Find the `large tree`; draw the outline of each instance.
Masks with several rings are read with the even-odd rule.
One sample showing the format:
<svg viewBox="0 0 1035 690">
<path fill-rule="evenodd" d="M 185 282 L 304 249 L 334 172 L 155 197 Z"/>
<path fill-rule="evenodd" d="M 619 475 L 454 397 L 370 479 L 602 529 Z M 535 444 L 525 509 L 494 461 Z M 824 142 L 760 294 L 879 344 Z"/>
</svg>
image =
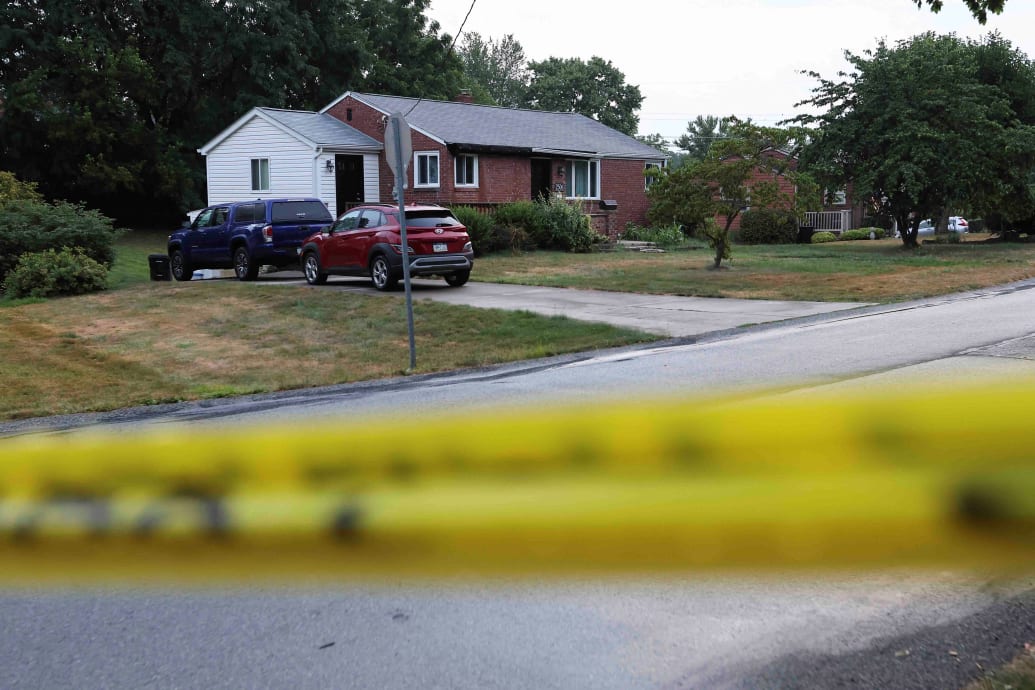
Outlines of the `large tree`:
<svg viewBox="0 0 1035 690">
<path fill-rule="evenodd" d="M 498 41 L 492 38 L 485 39 L 476 32 L 470 32 L 465 35 L 459 54 L 468 86 L 474 91 L 482 90 L 491 99 L 494 104 L 506 107 L 517 107 L 523 104 L 528 78 L 527 60 L 522 46 L 510 33 Z"/>
<path fill-rule="evenodd" d="M 676 140 L 676 147 L 686 152 L 689 157 L 694 160 L 704 160 L 713 143 L 726 137 L 729 118 L 722 118 L 711 115 L 699 115 L 692 121 L 688 122 L 687 131 Z"/>
<path fill-rule="evenodd" d="M 1030 61 L 995 34 L 981 43 L 927 33 L 889 47 L 883 40 L 876 49 L 861 56 L 845 53 L 854 69 L 839 81 L 828 81 L 813 73 L 820 83 L 806 103 L 823 112 L 797 117 L 799 123 L 814 126 L 800 160 L 830 187 L 851 182 L 856 198 L 865 199 L 896 219 L 905 246 L 916 246 L 919 223 L 925 218 L 946 216 L 950 210 L 965 206 L 991 208 L 1003 203 L 1018 212 L 1031 204 L 1026 182 L 1035 162 L 1035 71 Z"/>
<path fill-rule="evenodd" d="M 367 89 L 402 95 L 453 98 L 463 82 L 459 60 L 450 51 L 451 40 L 424 16 L 430 0 L 270 0 L 241 2 L 181 0 L 13 0 L 0 7 L 0 162 L 20 178 L 35 181 L 47 197 L 83 201 L 121 220 L 161 224 L 201 202 L 205 176 L 197 148 L 254 106 L 318 108 L 348 89 Z"/>
<path fill-rule="evenodd" d="M 594 56 L 587 62 L 577 58 L 564 59 L 555 57 L 529 64 L 531 75 L 524 102 L 527 106 L 537 109 L 580 113 L 627 134 L 635 135 L 638 124 L 638 111 L 644 99 L 637 85 L 625 84 L 625 75 L 610 62 Z"/>
</svg>

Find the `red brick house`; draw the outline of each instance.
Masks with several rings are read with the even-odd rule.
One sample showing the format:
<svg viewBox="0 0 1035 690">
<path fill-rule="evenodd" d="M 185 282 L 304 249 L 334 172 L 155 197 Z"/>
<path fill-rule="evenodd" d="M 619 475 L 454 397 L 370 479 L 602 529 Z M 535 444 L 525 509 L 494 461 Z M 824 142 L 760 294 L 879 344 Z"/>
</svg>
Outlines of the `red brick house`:
<svg viewBox="0 0 1035 690">
<path fill-rule="evenodd" d="M 406 202 L 479 205 L 534 199 L 542 195 L 556 194 L 572 200 L 582 200 L 587 211 L 594 216 L 598 229 L 613 236 L 629 222 L 645 223 L 648 203 L 643 172 L 646 166 L 663 164 L 665 156 L 656 149 L 583 115 L 476 105 L 463 95 L 457 101 L 438 101 L 348 92 L 321 110 L 382 143 L 387 117 L 396 112 L 403 113 L 411 128 L 414 157 L 408 171 Z M 393 178 L 382 153 L 379 174 L 381 199 L 392 199 Z"/>
<path fill-rule="evenodd" d="M 355 203 L 391 201 L 394 181 L 383 151 L 385 125 L 391 113 L 402 113 L 411 127 L 413 158 L 409 163 L 406 202 L 487 207 L 552 194 L 582 203 L 599 231 L 613 236 L 629 222 L 645 223 L 649 203 L 645 193 L 645 167 L 664 165 L 666 154 L 583 115 L 476 105 L 468 97 L 455 101 L 439 101 L 347 92 L 317 113 L 255 108 L 199 150 L 207 159 L 210 204 L 242 197 L 304 194 L 321 198 L 336 216 Z"/>
</svg>

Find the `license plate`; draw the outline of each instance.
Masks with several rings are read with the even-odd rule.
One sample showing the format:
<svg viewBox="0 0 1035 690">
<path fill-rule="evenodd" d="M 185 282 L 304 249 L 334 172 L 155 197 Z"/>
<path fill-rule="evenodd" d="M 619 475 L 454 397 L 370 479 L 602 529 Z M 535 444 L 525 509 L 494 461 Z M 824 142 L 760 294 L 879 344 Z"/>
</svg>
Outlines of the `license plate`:
<svg viewBox="0 0 1035 690">
<path fill-rule="evenodd" d="M 447 252 L 447 243 L 433 243 L 433 251 L 437 253 L 438 252 Z"/>
</svg>

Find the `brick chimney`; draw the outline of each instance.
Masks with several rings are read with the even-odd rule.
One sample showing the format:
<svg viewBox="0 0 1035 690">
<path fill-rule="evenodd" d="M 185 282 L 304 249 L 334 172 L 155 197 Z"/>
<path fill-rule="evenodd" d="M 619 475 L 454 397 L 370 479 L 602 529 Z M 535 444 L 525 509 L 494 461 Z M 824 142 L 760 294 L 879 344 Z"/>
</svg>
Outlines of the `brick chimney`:
<svg viewBox="0 0 1035 690">
<path fill-rule="evenodd" d="M 458 95 L 454 99 L 455 102 L 465 103 L 469 104 L 473 104 L 474 100 L 470 90 L 468 89 L 461 89 Z"/>
</svg>

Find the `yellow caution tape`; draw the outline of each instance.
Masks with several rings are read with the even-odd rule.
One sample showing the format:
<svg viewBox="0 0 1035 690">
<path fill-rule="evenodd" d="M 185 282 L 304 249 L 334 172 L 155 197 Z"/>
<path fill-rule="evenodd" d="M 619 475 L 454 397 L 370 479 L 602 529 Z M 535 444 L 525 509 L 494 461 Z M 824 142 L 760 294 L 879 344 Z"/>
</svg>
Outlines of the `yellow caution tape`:
<svg viewBox="0 0 1035 690">
<path fill-rule="evenodd" d="M 760 400 L 630 402 L 579 409 L 493 412 L 477 419 L 454 414 L 421 421 L 396 419 L 263 429 L 169 430 L 129 436 L 76 434 L 0 441 L 0 580 L 25 581 L 102 578 L 234 578 L 263 575 L 406 576 L 757 567 L 932 565 L 1035 566 L 1035 430 L 1028 420 L 1035 409 L 1035 392 L 999 388 L 945 393 L 919 392 L 832 398 L 786 396 Z"/>
</svg>

